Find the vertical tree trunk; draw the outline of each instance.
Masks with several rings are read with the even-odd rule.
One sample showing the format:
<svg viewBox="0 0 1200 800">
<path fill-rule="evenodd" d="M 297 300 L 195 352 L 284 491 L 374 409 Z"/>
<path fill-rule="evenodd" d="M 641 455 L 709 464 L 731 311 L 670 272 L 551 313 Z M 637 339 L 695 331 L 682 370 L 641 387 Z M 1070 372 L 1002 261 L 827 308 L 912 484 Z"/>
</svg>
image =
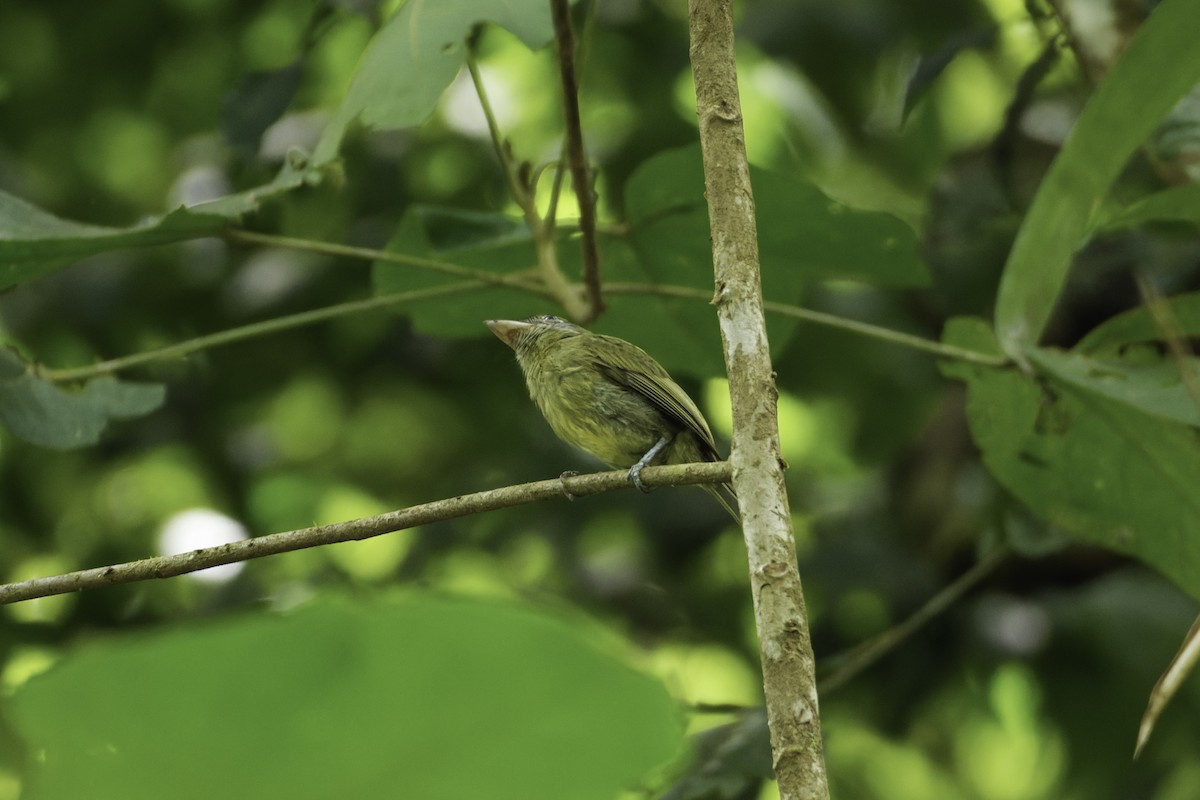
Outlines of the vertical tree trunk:
<svg viewBox="0 0 1200 800">
<path fill-rule="evenodd" d="M 717 307 L 730 382 L 733 422 L 731 461 L 747 547 L 774 764 L 781 796 L 787 800 L 828 798 L 813 657 L 785 487 L 776 413 L 776 393 L 763 311 L 753 197 L 745 151 L 729 0 L 689 0 L 691 51 L 712 239 Z"/>
</svg>

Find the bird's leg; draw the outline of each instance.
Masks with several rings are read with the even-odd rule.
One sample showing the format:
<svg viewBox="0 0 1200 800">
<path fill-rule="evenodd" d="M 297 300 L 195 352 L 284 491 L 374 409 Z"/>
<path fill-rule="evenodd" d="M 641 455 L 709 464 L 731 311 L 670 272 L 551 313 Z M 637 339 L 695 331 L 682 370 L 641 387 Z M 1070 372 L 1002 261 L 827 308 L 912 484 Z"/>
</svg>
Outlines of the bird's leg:
<svg viewBox="0 0 1200 800">
<path fill-rule="evenodd" d="M 560 482 L 561 490 L 568 500 L 573 501 L 576 496 L 569 489 L 566 484 L 566 478 L 570 477 L 574 477 L 580 474 L 578 471 L 568 470 L 560 474 L 559 478 Z"/>
<path fill-rule="evenodd" d="M 648 493 L 650 489 L 644 486 L 640 477 L 641 471 L 673 441 L 675 433 L 664 434 L 645 454 L 640 460 L 629 469 L 628 478 L 636 487 L 644 493 Z"/>
</svg>

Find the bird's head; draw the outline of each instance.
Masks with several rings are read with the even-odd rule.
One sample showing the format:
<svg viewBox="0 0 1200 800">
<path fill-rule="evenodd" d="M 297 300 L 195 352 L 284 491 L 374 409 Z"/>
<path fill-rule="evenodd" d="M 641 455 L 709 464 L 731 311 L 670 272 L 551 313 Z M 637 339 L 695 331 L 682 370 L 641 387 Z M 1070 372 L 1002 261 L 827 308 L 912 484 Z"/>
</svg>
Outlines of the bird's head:
<svg viewBox="0 0 1200 800">
<path fill-rule="evenodd" d="M 557 317 L 550 315 L 538 315 L 522 321 L 512 320 L 488 320 L 484 322 L 498 338 L 513 349 L 519 357 L 567 338 L 587 333 L 584 328 Z"/>
</svg>

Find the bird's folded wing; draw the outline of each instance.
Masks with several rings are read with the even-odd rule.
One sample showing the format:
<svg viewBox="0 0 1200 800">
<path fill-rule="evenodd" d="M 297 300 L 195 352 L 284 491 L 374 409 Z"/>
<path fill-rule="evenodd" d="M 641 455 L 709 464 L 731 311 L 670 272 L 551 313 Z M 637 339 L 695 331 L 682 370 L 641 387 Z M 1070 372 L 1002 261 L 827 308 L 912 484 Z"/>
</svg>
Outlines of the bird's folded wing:
<svg viewBox="0 0 1200 800">
<path fill-rule="evenodd" d="M 681 427 L 694 433 L 710 452 L 705 454 L 715 460 L 719 460 L 712 433 L 696 405 L 665 371 L 660 374 L 650 375 L 638 370 L 633 370 L 609 364 L 602 363 L 597 365 L 602 374 L 615 383 L 627 387 L 643 396 L 667 417 Z"/>
</svg>

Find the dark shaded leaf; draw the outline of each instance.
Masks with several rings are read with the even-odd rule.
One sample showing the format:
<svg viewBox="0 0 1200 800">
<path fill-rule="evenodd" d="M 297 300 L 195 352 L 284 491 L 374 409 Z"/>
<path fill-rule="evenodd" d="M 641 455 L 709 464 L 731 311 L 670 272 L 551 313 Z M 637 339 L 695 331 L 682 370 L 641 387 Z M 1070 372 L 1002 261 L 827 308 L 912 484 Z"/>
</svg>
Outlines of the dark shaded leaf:
<svg viewBox="0 0 1200 800">
<path fill-rule="evenodd" d="M 223 105 L 221 119 L 221 132 L 232 148 L 246 158 L 252 158 L 258 153 L 263 133 L 281 117 L 291 103 L 303 75 L 303 64 L 298 61 L 276 70 L 249 73 L 226 97 Z"/>
<path fill-rule="evenodd" d="M 971 50 L 988 50 L 995 46 L 998 30 L 993 26 L 987 28 L 957 32 L 933 52 L 923 54 L 906 86 L 903 113 L 905 118 L 947 67 L 963 52 Z"/>
<path fill-rule="evenodd" d="M 659 800 L 740 800 L 758 797 L 763 784 L 774 777 L 771 754 L 770 733 L 765 709 L 756 709 L 742 714 L 735 722 L 704 731 L 695 737 L 696 759 L 684 775 Z"/>
</svg>

